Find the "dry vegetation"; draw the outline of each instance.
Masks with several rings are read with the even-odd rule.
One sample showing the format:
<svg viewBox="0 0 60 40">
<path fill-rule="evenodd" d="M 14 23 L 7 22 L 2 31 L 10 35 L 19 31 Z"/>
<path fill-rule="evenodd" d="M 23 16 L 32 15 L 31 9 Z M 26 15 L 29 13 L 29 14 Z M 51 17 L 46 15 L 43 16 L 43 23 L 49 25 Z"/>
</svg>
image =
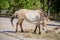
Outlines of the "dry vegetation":
<svg viewBox="0 0 60 40">
<path fill-rule="evenodd" d="M 21 33 L 21 32 L 16 33 L 16 35 L 18 35 L 30 38 L 36 38 L 41 39 L 39 38 L 50 40 L 60 40 L 60 34 L 55 33 L 57 32 L 51 31 L 50 32 L 39 35 L 38 33 L 34 34 L 32 29 L 25 29 L 25 32 Z"/>
</svg>

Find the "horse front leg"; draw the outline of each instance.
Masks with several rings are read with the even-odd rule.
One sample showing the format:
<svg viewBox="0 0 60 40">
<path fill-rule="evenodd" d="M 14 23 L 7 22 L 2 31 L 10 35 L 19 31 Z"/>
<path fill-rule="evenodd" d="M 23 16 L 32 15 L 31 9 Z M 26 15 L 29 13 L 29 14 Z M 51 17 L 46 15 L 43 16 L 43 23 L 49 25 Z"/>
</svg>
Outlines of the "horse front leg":
<svg viewBox="0 0 60 40">
<path fill-rule="evenodd" d="M 34 33 L 36 33 L 37 27 L 37 23 L 35 28 Z"/>
<path fill-rule="evenodd" d="M 38 26 L 39 32 L 40 35 L 41 33 L 40 28 L 40 24 L 41 23 L 37 22 L 34 32 L 35 34 Z"/>
<path fill-rule="evenodd" d="M 38 23 L 39 34 L 41 34 L 40 25 L 40 23 Z"/>
</svg>

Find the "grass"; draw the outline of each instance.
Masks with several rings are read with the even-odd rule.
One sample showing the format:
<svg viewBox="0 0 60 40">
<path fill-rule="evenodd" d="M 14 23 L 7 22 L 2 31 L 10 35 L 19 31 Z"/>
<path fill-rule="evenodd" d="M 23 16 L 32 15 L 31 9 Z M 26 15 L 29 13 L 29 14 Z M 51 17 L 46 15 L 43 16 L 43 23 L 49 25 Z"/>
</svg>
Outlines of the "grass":
<svg viewBox="0 0 60 40">
<path fill-rule="evenodd" d="M 40 35 L 37 33 L 38 34 L 34 34 L 32 29 L 25 29 L 25 32 L 21 33 L 21 32 L 15 34 L 18 35 L 29 38 L 36 38 L 41 39 L 39 38 L 50 40 L 60 40 L 60 34 L 58 34 L 52 31 L 53 32 L 45 33 Z"/>
</svg>

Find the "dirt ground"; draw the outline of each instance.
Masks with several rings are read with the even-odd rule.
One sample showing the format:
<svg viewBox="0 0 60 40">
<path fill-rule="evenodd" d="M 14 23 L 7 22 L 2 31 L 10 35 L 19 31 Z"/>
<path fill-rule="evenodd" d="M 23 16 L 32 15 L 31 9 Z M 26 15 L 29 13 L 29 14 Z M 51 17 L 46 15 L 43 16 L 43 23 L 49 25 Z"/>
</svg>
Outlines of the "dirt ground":
<svg viewBox="0 0 60 40">
<path fill-rule="evenodd" d="M 33 31 L 36 25 L 32 23 L 30 23 L 24 20 L 23 24 L 23 28 L 25 32 L 21 33 L 20 30 L 20 26 L 18 30 L 20 31 L 17 33 L 15 33 L 15 28 L 17 20 L 16 18 L 13 22 L 14 24 L 14 28 L 11 24 L 10 21 L 11 19 L 10 18 L 6 18 L 0 17 L 0 40 L 60 40 L 60 34 L 55 33 L 57 32 L 51 31 L 50 32 L 43 34 L 39 35 L 37 32 L 37 34 L 33 34 Z M 47 24 L 47 28 L 46 26 L 47 30 L 53 30 L 53 28 L 58 27 L 60 27 L 60 21 L 48 21 Z M 60 31 L 59 28 L 58 31 Z"/>
</svg>

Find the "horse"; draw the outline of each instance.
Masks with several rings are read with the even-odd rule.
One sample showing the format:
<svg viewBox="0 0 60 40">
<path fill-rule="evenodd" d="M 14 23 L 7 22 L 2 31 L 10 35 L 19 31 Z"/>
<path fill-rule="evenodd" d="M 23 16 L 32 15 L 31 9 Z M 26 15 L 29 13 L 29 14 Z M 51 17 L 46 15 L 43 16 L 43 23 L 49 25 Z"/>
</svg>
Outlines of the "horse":
<svg viewBox="0 0 60 40">
<path fill-rule="evenodd" d="M 37 26 L 39 30 L 39 34 L 41 34 L 40 27 L 41 23 L 40 25 L 41 20 L 44 27 L 46 25 L 45 21 L 46 23 L 47 16 L 46 12 L 41 9 L 39 10 L 35 10 L 25 9 L 21 9 L 17 11 L 14 11 L 16 12 L 12 15 L 11 19 L 11 23 L 13 26 L 13 21 L 14 17 L 16 17 L 17 15 L 18 20 L 16 24 L 16 32 L 18 32 L 18 25 L 20 25 L 21 31 L 22 32 L 24 32 L 22 26 L 23 21 L 25 20 L 29 22 L 35 23 L 36 25 L 35 30 L 34 28 L 34 33 L 36 33 Z"/>
</svg>

